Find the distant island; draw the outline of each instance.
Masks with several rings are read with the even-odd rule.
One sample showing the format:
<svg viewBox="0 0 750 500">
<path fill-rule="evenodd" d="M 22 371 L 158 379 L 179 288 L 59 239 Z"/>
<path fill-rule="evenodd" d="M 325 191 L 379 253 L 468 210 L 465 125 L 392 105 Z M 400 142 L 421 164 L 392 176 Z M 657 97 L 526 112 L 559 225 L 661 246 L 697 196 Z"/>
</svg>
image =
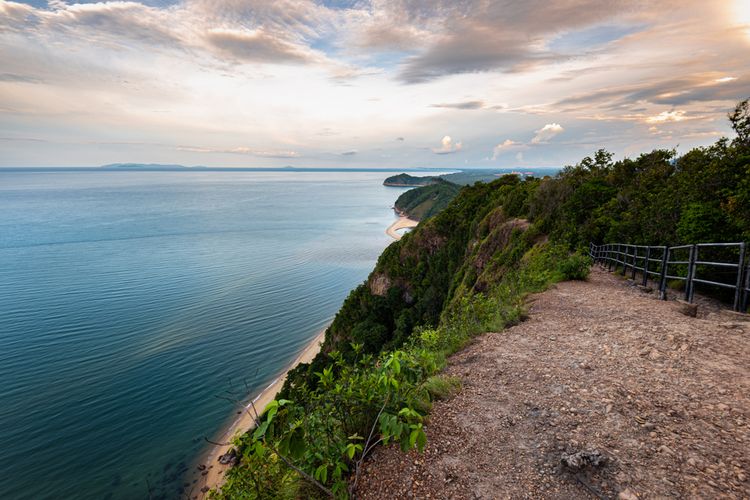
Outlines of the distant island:
<svg viewBox="0 0 750 500">
<path fill-rule="evenodd" d="M 406 173 L 402 173 L 397 175 L 386 178 L 383 183 L 384 186 L 401 187 L 419 187 L 431 185 L 441 181 L 440 177 L 430 176 L 425 176 L 419 177 L 410 175 Z"/>
</svg>

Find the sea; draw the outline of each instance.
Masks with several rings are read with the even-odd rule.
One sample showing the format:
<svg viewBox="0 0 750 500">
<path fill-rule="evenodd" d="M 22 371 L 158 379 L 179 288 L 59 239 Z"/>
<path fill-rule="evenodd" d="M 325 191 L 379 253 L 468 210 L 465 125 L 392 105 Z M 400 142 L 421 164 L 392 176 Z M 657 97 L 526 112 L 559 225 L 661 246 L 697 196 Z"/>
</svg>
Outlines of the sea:
<svg viewBox="0 0 750 500">
<path fill-rule="evenodd" d="M 383 187 L 382 180 L 394 172 L 290 171 L 187 171 L 0 170 L 0 443 L 2 455 L 0 499 L 97 499 L 184 498 L 192 489 L 189 471 L 208 445 L 234 419 L 236 407 L 226 399 L 247 401 L 277 377 L 330 321 L 350 291 L 365 280 L 382 250 L 392 241 L 384 231 L 396 218 L 391 207 L 403 188 Z"/>
</svg>

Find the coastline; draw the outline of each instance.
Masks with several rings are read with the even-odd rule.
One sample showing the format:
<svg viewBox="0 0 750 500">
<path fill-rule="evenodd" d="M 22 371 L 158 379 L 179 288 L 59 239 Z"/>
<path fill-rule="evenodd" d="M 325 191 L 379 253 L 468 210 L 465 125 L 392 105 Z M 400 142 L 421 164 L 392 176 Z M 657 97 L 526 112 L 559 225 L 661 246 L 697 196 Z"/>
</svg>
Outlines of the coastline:
<svg viewBox="0 0 750 500">
<path fill-rule="evenodd" d="M 232 449 L 232 444 L 212 445 L 208 452 L 199 459 L 197 467 L 193 467 L 193 473 L 197 474 L 198 481 L 195 486 L 200 493 L 202 499 L 206 494 L 206 487 L 213 489 L 221 487 L 224 480 L 224 475 L 231 466 L 218 463 L 218 458 Z M 285 382 L 287 373 L 301 363 L 309 363 L 320 351 L 328 326 L 327 326 L 312 339 L 290 365 L 264 389 L 252 399 L 252 403 L 260 414 L 271 401 L 273 401 Z M 237 435 L 248 431 L 254 427 L 253 411 L 250 402 L 243 407 L 242 412 L 220 436 L 217 441 L 223 443 L 228 443 Z"/>
<path fill-rule="evenodd" d="M 407 217 L 403 215 L 399 215 L 399 218 L 395 221 L 384 231 L 396 241 L 401 240 L 402 234 L 396 232 L 401 229 L 408 228 L 412 228 L 418 225 L 419 221 L 414 220 Z"/>
</svg>

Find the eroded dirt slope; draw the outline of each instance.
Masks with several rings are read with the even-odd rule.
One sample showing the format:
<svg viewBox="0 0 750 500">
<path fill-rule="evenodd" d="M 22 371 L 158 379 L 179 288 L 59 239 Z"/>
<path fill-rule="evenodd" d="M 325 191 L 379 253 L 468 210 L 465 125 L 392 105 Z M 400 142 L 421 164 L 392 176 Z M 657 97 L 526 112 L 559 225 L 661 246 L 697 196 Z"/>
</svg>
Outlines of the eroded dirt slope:
<svg viewBox="0 0 750 500">
<path fill-rule="evenodd" d="M 381 448 L 372 455 L 360 480 L 358 497 L 368 499 L 397 498 L 651 498 L 750 498 L 750 323 L 728 314 L 702 313 L 697 319 L 682 315 L 673 304 L 662 302 L 596 267 L 588 282 L 566 282 L 532 298 L 529 320 L 506 331 L 484 335 L 452 358 L 446 371 L 463 379 L 463 389 L 453 400 L 436 403 L 429 423 L 427 450 L 405 454 L 394 448 Z M 575 474 L 560 466 L 562 453 L 599 450 L 609 461 L 604 467 Z"/>
</svg>

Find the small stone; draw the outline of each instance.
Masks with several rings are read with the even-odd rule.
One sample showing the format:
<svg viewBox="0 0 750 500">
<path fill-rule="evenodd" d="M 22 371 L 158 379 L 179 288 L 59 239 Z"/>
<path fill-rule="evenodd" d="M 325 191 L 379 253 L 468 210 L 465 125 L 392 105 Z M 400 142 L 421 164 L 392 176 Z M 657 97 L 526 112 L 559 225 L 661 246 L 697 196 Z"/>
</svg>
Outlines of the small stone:
<svg viewBox="0 0 750 500">
<path fill-rule="evenodd" d="M 729 409 L 729 406 L 725 404 L 721 403 L 720 403 L 716 405 L 717 410 L 721 411 L 725 411 Z"/>
<path fill-rule="evenodd" d="M 671 455 L 674 453 L 670 448 L 665 445 L 661 445 L 658 449 L 659 452 Z"/>
<path fill-rule="evenodd" d="M 618 494 L 618 500 L 638 500 L 638 496 L 631 490 L 627 488 Z"/>
</svg>

